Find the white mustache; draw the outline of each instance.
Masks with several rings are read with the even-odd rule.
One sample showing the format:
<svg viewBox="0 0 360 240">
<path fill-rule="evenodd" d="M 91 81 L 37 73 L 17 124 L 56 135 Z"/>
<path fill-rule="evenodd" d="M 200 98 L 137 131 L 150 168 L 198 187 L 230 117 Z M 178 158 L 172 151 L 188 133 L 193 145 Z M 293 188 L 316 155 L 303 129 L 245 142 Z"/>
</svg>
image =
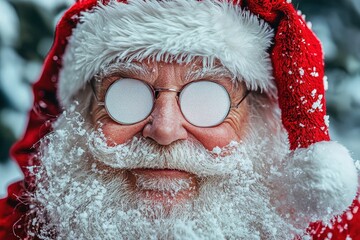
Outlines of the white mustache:
<svg viewBox="0 0 360 240">
<path fill-rule="evenodd" d="M 235 150 L 239 158 L 241 158 L 241 151 L 238 143 L 232 141 L 228 146 L 221 148 L 216 148 L 212 151 L 207 150 L 202 144 L 194 140 L 184 140 L 175 142 L 168 146 L 162 146 L 151 140 L 141 137 L 134 137 L 126 143 L 114 146 L 108 146 L 104 137 L 101 133 L 94 131 L 91 135 L 88 143 L 89 151 L 96 160 L 106 165 L 116 169 L 131 169 L 142 168 L 165 169 L 172 169 L 181 170 L 195 174 L 201 177 L 230 174 L 234 172 L 239 161 L 234 160 Z"/>
</svg>

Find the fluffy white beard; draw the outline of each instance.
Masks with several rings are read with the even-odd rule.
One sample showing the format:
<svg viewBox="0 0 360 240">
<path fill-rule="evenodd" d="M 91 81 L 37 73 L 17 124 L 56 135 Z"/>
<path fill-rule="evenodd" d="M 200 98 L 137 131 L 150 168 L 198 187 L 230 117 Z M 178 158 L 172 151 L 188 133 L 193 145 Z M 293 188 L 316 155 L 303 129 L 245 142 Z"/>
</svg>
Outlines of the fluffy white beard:
<svg viewBox="0 0 360 240">
<path fill-rule="evenodd" d="M 282 128 L 273 123 L 280 122 L 278 114 L 267 116 L 252 116 L 245 140 L 239 143 L 233 142 L 222 149 L 218 148 L 208 151 L 199 143 L 194 140 L 179 141 L 169 146 L 160 146 L 151 140 L 136 136 L 128 143 L 112 147 L 107 146 L 101 131 L 94 131 L 88 126 L 77 110 L 72 109 L 61 116 L 54 126 L 54 131 L 41 141 L 38 158 L 41 164 L 30 168 L 36 179 L 36 191 L 29 194 L 30 210 L 28 217 L 28 234 L 30 238 L 36 236 L 41 239 L 218 239 L 292 239 L 303 231 L 286 222 L 289 216 L 279 214 L 273 206 L 271 196 L 271 186 L 268 182 L 269 177 L 276 173 L 282 158 L 286 155 L 288 147 L 285 133 Z M 198 196 L 184 203 L 172 205 L 170 213 L 166 211 L 161 203 L 156 204 L 142 199 L 135 190 L 130 190 L 129 184 L 124 177 L 122 169 L 141 168 L 159 168 L 166 167 L 195 173 L 200 179 Z M 181 182 L 170 185 L 143 181 L 151 187 L 178 189 L 184 187 Z"/>
</svg>

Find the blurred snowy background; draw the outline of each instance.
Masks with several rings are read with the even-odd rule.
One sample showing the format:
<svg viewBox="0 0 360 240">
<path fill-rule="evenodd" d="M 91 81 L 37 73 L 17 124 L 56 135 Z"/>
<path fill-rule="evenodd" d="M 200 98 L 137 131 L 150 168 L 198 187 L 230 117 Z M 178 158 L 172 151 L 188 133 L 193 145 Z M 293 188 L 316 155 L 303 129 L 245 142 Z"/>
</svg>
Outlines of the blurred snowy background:
<svg viewBox="0 0 360 240">
<path fill-rule="evenodd" d="M 56 23 L 64 11 L 74 0 L 0 0 L 0 147 L 0 198 L 5 192 L 4 184 L 21 178 L 21 174 L 16 170 L 16 166 L 10 159 L 8 151 L 15 140 L 21 137 L 27 122 L 27 113 L 32 104 L 31 84 L 38 78 L 43 60 L 52 44 L 53 33 Z M 360 0 L 294 0 L 292 4 L 306 15 L 306 20 L 312 22 L 313 29 L 323 43 L 327 65 L 326 69 L 329 85 L 329 89 L 326 96 L 327 100 L 328 113 L 330 117 L 330 132 L 333 139 L 341 142 L 349 148 L 354 159 L 360 159 Z"/>
</svg>

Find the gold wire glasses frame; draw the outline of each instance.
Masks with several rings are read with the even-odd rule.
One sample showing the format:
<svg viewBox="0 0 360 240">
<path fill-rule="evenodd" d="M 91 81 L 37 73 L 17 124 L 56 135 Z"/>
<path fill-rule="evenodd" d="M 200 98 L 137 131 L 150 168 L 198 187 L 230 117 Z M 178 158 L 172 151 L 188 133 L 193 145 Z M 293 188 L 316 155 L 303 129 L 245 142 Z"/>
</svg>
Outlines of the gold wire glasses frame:
<svg viewBox="0 0 360 240">
<path fill-rule="evenodd" d="M 177 102 L 180 110 L 186 120 L 191 124 L 195 126 L 196 126 L 189 121 L 186 118 L 182 112 L 181 107 L 179 103 L 179 96 L 183 89 L 188 85 L 194 82 L 190 82 L 186 84 L 179 90 L 172 88 L 155 88 L 151 85 L 141 80 L 135 79 L 135 80 L 143 82 L 149 89 L 151 91 L 153 99 L 153 105 L 151 110 L 149 114 L 140 121 L 132 123 L 124 123 L 119 121 L 110 114 L 108 110 L 104 101 L 99 100 L 98 96 L 97 96 L 95 88 L 94 83 L 96 80 L 99 84 L 100 81 L 93 79 L 90 83 L 92 91 L 96 101 L 99 106 L 104 106 L 107 112 L 107 113 L 111 118 L 111 119 L 120 124 L 125 125 L 132 125 L 142 121 L 148 117 L 153 111 L 155 104 L 156 99 L 157 99 L 160 92 L 173 92 L 177 93 L 176 98 L 177 96 Z M 238 103 L 234 105 L 230 105 L 230 106 L 226 115 L 223 120 L 223 121 L 218 124 L 213 126 L 208 126 L 210 127 L 214 127 L 221 124 L 227 117 L 230 112 L 230 110 L 234 108 L 238 108 L 240 105 L 250 93 L 250 90 L 247 90 L 244 95 L 239 101 Z M 208 82 L 212 82 L 217 84 L 223 88 L 227 94 L 231 103 L 231 99 L 229 93 L 224 86 L 214 81 L 208 80 L 200 80 L 198 81 L 194 81 L 197 82 L 203 81 Z M 107 89 L 105 95 L 105 97 L 109 88 L 110 90 L 111 85 L 122 79 L 113 82 Z M 203 126 L 197 126 L 197 127 L 201 127 Z M 203 127 L 204 128 L 209 128 L 207 127 Z"/>
</svg>

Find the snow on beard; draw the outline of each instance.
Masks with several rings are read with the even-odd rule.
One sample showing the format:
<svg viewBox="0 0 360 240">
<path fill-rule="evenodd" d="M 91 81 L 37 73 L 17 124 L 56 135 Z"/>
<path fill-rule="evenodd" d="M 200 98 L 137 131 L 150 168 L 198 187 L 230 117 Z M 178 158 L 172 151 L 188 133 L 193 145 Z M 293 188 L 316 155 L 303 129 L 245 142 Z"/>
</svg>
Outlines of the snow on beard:
<svg viewBox="0 0 360 240">
<path fill-rule="evenodd" d="M 265 110 L 270 105 L 263 105 L 253 110 L 247 135 L 241 143 L 232 142 L 224 148 L 215 148 L 211 151 L 206 150 L 200 143 L 194 140 L 179 141 L 169 146 L 159 146 L 154 141 L 136 136 L 125 144 L 114 146 L 107 146 L 101 130 L 94 130 L 86 122 L 80 113 L 83 107 L 78 105 L 62 114 L 54 125 L 54 131 L 42 139 L 37 157 L 42 166 L 32 167 L 37 187 L 34 193 L 29 193 L 30 209 L 28 227 L 29 238 L 36 236 L 42 239 L 159 239 L 291 239 L 302 231 L 287 223 L 287 217 L 277 213 L 271 202 L 271 190 L 267 182 L 269 176 L 275 173 L 280 160 L 287 152 L 286 135 L 275 123 L 280 120 L 266 120 L 280 117 Z M 131 190 L 122 169 L 137 168 L 163 168 L 166 160 L 167 168 L 173 168 L 195 173 L 199 179 L 199 195 L 186 202 L 172 205 L 170 212 L 166 211 L 161 203 L 150 203 L 141 199 L 135 190 Z M 147 183 L 175 191 L 187 186 L 186 183 Z"/>
</svg>

